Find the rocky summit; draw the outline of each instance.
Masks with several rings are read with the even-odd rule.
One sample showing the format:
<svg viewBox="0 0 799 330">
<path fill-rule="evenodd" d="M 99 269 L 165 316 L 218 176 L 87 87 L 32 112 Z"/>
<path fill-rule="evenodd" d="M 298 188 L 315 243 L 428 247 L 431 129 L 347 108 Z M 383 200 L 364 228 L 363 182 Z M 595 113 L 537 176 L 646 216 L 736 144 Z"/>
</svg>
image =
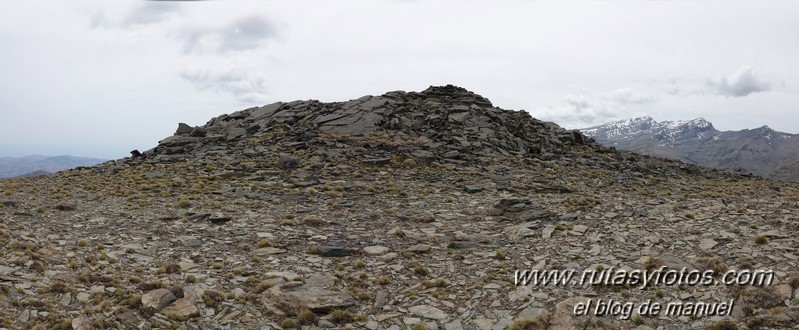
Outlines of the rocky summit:
<svg viewBox="0 0 799 330">
<path fill-rule="evenodd" d="M 403 156 L 426 163 L 445 159 L 452 163 L 494 160 L 512 155 L 541 155 L 547 159 L 562 153 L 566 145 L 582 145 L 588 141 L 577 131 L 567 131 L 553 124 L 532 119 L 526 112 L 503 110 L 492 106 L 489 100 L 459 87 L 449 85 L 444 87 L 432 87 L 420 93 L 390 92 L 380 96 L 366 96 L 352 101 L 336 103 L 324 103 L 317 101 L 280 102 L 216 117 L 203 126 L 194 128 L 181 123 L 174 135 L 159 142 L 157 147 L 142 154 L 142 158 L 157 163 L 203 158 L 229 158 L 233 161 L 262 158 L 267 153 L 276 151 L 291 152 L 310 149 L 323 159 L 331 157 L 365 157 L 362 162 L 387 163 L 394 156 Z"/>
<path fill-rule="evenodd" d="M 180 124 L 176 132 L 145 152 L 133 151 L 131 157 L 47 176 L 0 180 L 0 328 L 11 329 L 450 329 L 787 329 L 799 325 L 798 186 L 604 147 L 576 131 L 534 119 L 527 112 L 498 109 L 483 97 L 458 87 L 444 85 L 419 92 L 394 92 L 343 102 L 298 101 L 272 104 L 220 116 L 199 127 Z M 677 274 L 647 284 L 631 281 L 635 274 L 669 271 L 681 271 L 684 278 L 711 282 L 668 282 Z M 577 274 L 568 284 L 540 283 L 556 271 Z"/>
</svg>

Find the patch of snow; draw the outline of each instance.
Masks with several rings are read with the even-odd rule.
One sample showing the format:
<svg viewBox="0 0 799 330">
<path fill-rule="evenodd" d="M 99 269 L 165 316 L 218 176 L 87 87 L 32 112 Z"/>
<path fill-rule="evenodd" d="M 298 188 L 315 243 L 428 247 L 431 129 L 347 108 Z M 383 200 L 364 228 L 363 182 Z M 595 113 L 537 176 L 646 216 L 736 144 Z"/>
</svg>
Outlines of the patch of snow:
<svg viewBox="0 0 799 330">
<path fill-rule="evenodd" d="M 665 127 L 672 130 L 684 125 L 690 121 L 683 120 L 679 120 L 677 121 L 665 121 L 660 124 L 665 124 Z"/>
</svg>

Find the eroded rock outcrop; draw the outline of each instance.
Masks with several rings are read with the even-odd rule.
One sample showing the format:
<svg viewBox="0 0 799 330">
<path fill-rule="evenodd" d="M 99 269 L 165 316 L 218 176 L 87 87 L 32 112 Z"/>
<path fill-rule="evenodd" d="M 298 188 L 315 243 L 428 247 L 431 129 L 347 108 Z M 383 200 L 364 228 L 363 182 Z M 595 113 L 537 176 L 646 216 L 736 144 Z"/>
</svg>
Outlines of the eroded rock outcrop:
<svg viewBox="0 0 799 330">
<path fill-rule="evenodd" d="M 495 107 L 488 99 L 459 87 L 449 85 L 441 87 L 431 87 L 421 92 L 391 92 L 378 96 L 366 96 L 345 102 L 324 103 L 313 100 L 308 101 L 280 102 L 223 115 L 212 119 L 205 125 L 193 128 L 181 123 L 174 135 L 163 140 L 150 153 L 152 161 L 174 161 L 202 157 L 209 154 L 222 154 L 232 157 L 253 157 L 270 147 L 269 141 L 279 140 L 283 143 L 290 143 L 297 148 L 306 148 L 312 145 L 325 148 L 334 147 L 323 137 L 365 136 L 373 138 L 348 143 L 369 148 L 376 160 L 392 154 L 408 155 L 426 164 L 438 159 L 454 162 L 514 154 L 552 155 L 562 153 L 567 146 L 592 143 L 577 131 L 565 130 L 554 124 L 534 119 L 527 112 L 505 110 Z"/>
</svg>

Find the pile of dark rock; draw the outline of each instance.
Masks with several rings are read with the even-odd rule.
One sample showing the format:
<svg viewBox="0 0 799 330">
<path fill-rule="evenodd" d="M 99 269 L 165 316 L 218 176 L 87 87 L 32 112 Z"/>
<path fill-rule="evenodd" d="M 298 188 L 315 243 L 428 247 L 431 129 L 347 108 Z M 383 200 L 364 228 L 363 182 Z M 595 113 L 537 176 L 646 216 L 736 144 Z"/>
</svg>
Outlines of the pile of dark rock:
<svg viewBox="0 0 799 330">
<path fill-rule="evenodd" d="M 324 156 L 359 156 L 377 165 L 387 162 L 395 155 L 402 155 L 423 163 L 438 161 L 458 162 L 494 159 L 511 155 L 535 155 L 544 158 L 563 153 L 568 147 L 576 145 L 590 145 L 597 149 L 601 147 L 575 130 L 566 130 L 555 124 L 534 119 L 527 112 L 506 110 L 494 107 L 488 99 L 459 87 L 448 85 L 441 87 L 431 87 L 421 92 L 391 92 L 378 96 L 366 96 L 346 102 L 323 103 L 315 100 L 274 103 L 216 117 L 203 126 L 194 127 L 181 123 L 174 135 L 159 142 L 158 146 L 143 153 L 133 152 L 132 162 L 167 162 L 210 157 L 227 157 L 231 159 L 246 159 L 260 156 L 269 151 L 280 152 L 317 147 Z"/>
<path fill-rule="evenodd" d="M 122 164 L 193 162 L 197 164 L 222 164 L 228 171 L 218 173 L 223 176 L 240 176 L 263 169 L 278 169 L 288 170 L 306 167 L 312 170 L 357 164 L 383 166 L 394 163 L 408 165 L 437 163 L 441 164 L 493 166 L 497 164 L 513 165 L 533 159 L 554 162 L 561 166 L 583 166 L 607 169 L 619 173 L 618 182 L 625 184 L 647 184 L 650 180 L 645 177 L 679 177 L 683 175 L 741 177 L 728 171 L 703 168 L 673 160 L 644 156 L 602 145 L 574 130 L 567 130 L 554 123 L 537 120 L 525 111 L 506 110 L 493 106 L 488 99 L 460 87 L 448 85 L 429 88 L 421 92 L 394 91 L 378 96 L 366 96 L 349 101 L 324 103 L 316 100 L 281 102 L 243 110 L 213 118 L 204 125 L 195 127 L 180 123 L 174 134 L 160 141 L 156 147 L 144 152 L 132 151 L 132 157 L 98 166 L 98 171 L 111 170 Z M 463 191 L 473 193 L 481 191 L 479 187 L 471 186 Z M 547 187 L 530 187 L 536 191 L 558 189 Z"/>
</svg>

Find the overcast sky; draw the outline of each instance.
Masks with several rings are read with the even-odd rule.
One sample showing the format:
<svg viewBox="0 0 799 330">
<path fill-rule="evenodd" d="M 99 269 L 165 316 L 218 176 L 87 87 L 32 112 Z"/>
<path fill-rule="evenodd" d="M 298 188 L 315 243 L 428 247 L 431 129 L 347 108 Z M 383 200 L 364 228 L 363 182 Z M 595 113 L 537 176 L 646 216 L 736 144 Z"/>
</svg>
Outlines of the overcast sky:
<svg viewBox="0 0 799 330">
<path fill-rule="evenodd" d="M 0 0 L 0 156 L 69 154 L 105 158 L 122 158 L 132 149 L 147 150 L 175 131 L 178 121 L 200 126 L 214 116 L 268 103 L 304 99 L 339 101 L 396 90 L 419 91 L 431 85 L 456 84 L 486 97 L 501 108 L 529 111 L 536 118 L 553 121 L 567 128 L 580 128 L 640 115 L 649 115 L 660 121 L 704 117 L 722 131 L 764 126 L 799 134 L 799 1 L 524 1 L 439 0 L 283 1 L 109 1 L 105 0 L 23 1 Z"/>
</svg>

